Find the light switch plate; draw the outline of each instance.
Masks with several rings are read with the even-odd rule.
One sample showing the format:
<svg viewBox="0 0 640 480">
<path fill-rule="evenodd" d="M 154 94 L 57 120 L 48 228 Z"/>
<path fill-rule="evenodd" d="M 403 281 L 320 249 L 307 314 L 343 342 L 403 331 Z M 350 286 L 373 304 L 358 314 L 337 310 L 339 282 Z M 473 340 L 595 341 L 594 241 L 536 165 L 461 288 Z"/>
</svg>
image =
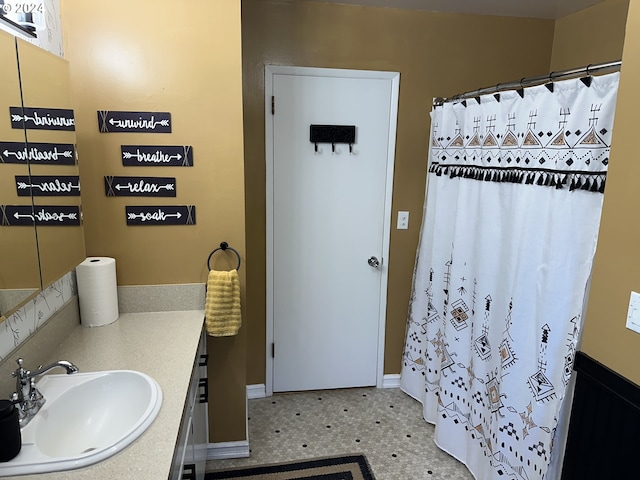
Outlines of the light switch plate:
<svg viewBox="0 0 640 480">
<path fill-rule="evenodd" d="M 397 225 L 397 229 L 408 229 L 409 213 L 408 211 L 398 211 Z"/>
<path fill-rule="evenodd" d="M 626 324 L 626 328 L 636 332 L 636 333 L 640 333 L 640 294 L 632 291 L 631 293 Z"/>
</svg>

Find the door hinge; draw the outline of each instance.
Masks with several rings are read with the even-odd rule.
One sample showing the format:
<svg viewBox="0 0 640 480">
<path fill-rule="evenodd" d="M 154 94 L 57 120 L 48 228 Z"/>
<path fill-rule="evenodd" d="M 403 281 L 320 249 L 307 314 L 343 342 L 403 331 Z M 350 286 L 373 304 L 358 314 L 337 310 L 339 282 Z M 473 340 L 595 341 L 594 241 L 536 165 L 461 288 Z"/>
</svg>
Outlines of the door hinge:
<svg viewBox="0 0 640 480">
<path fill-rule="evenodd" d="M 271 348 L 271 354 L 272 358 L 275 358 L 275 343 L 272 343 Z"/>
<path fill-rule="evenodd" d="M 273 116 L 275 113 L 275 96 L 272 96 L 271 99 L 271 112 Z"/>
</svg>

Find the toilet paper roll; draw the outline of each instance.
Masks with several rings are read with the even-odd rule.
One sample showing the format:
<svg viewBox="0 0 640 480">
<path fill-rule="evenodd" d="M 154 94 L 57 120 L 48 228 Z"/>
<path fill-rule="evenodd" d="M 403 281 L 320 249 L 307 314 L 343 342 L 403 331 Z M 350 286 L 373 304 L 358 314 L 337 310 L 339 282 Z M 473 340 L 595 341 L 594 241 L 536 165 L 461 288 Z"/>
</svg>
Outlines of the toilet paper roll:
<svg viewBox="0 0 640 480">
<path fill-rule="evenodd" d="M 76 267 L 76 274 L 78 290 L 81 324 L 90 327 L 96 327 L 111 324 L 119 318 L 116 276 L 116 264 L 115 259 L 107 257 L 89 257 Z"/>
</svg>

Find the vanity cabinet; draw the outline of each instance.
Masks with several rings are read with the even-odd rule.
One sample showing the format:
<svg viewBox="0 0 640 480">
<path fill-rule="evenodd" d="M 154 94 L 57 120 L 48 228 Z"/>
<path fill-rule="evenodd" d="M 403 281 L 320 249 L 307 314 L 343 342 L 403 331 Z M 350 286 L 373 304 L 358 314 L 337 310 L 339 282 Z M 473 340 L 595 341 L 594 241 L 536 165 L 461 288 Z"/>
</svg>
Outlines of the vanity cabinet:
<svg viewBox="0 0 640 480">
<path fill-rule="evenodd" d="M 203 330 L 201 336 L 189 386 L 189 390 L 184 409 L 171 469 L 170 480 L 203 480 L 205 471 L 208 440 L 208 391 L 207 368 L 208 357 L 206 351 L 206 336 Z"/>
</svg>

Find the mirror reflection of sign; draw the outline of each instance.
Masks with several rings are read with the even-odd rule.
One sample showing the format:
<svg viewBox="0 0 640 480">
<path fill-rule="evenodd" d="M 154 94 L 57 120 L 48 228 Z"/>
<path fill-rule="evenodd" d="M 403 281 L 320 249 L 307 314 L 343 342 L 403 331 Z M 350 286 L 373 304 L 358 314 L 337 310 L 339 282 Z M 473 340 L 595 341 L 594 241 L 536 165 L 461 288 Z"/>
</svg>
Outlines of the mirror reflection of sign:
<svg viewBox="0 0 640 480">
<path fill-rule="evenodd" d="M 0 163 L 24 164 L 28 161 L 32 163 L 43 164 L 75 165 L 76 161 L 75 148 L 74 144 L 27 143 L 21 142 L 0 142 Z"/>
<path fill-rule="evenodd" d="M 142 133 L 171 133 L 171 116 L 170 112 L 140 112 L 118 111 L 97 111 L 99 129 L 101 133 L 133 132 Z"/>
<path fill-rule="evenodd" d="M 1 223 L 2 226 L 33 226 L 34 224 L 38 226 L 77 226 L 81 225 L 81 215 L 79 206 L 67 206 L 51 205 L 47 206 L 17 205 L 0 205 Z"/>
<path fill-rule="evenodd" d="M 135 146 L 123 145 L 121 148 L 122 160 L 123 166 L 193 166 L 193 150 L 192 146 Z"/>
<path fill-rule="evenodd" d="M 126 215 L 127 225 L 146 225 L 150 226 L 155 225 L 195 225 L 196 221 L 196 211 L 194 205 L 184 205 L 180 206 L 126 206 Z"/>
<path fill-rule="evenodd" d="M 118 176 L 105 176 L 105 194 L 112 197 L 121 196 L 142 196 L 165 197 L 176 197 L 176 182 L 175 177 L 140 177 Z"/>
<path fill-rule="evenodd" d="M 14 107 L 10 107 L 11 124 L 13 129 L 57 130 L 71 131 L 75 131 L 75 124 L 74 111 L 70 109 L 34 108 L 30 107 Z"/>
<path fill-rule="evenodd" d="M 79 176 L 15 176 L 16 187 L 18 196 L 80 196 L 80 187 Z"/>
</svg>

